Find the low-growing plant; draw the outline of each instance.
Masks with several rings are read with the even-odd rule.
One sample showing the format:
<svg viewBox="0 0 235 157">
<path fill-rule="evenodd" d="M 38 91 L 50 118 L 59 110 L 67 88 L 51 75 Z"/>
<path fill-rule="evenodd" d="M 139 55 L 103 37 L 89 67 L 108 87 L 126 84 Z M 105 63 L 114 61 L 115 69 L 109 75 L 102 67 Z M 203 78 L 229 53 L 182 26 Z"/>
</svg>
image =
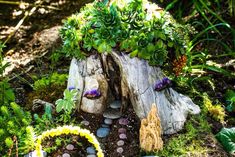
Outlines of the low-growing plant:
<svg viewBox="0 0 235 157">
<path fill-rule="evenodd" d="M 31 144 L 25 142 L 24 140 L 18 140 L 20 139 L 28 139 L 29 133 L 26 128 L 30 125 L 31 121 L 31 114 L 28 112 L 24 112 L 16 103 L 12 102 L 9 107 L 5 105 L 1 106 L 0 109 L 0 127 L 1 125 L 0 132 L 0 146 L 1 144 L 0 151 L 0 156 L 5 156 L 9 148 L 13 147 L 14 142 L 13 141 L 13 137 L 15 136 L 17 137 L 19 144 L 19 154 L 21 154 L 30 151 L 32 147 L 30 147 Z M 11 154 L 15 154 L 13 151 Z M 25 148 L 26 149 L 21 149 L 21 148 Z"/>
<path fill-rule="evenodd" d="M 38 134 L 39 134 L 44 131 L 50 129 L 55 126 L 53 117 L 52 116 L 52 106 L 48 104 L 46 104 L 44 109 L 44 113 L 41 117 L 37 114 L 34 114 L 34 118 L 35 122 L 34 127 L 35 125 L 35 130 L 37 133 Z"/>
<path fill-rule="evenodd" d="M 94 49 L 100 53 L 109 52 L 114 48 L 118 48 L 127 52 L 133 57 L 137 56 L 144 59 L 148 60 L 151 65 L 163 65 L 167 59 L 169 53 L 175 57 L 185 54 L 189 39 L 187 34 L 192 31 L 191 27 L 178 24 L 171 18 L 169 14 L 163 11 L 159 11 L 157 16 L 152 10 L 144 7 L 149 3 L 153 8 L 157 9 L 157 6 L 144 0 L 135 0 L 128 2 L 115 0 L 111 3 L 107 3 L 107 1 L 96 1 L 85 6 L 79 14 L 75 14 L 64 21 L 64 25 L 60 32 L 63 40 L 63 48 L 66 55 L 81 59 L 88 55 Z"/>
<path fill-rule="evenodd" d="M 75 102 L 77 101 L 78 91 L 77 89 L 73 89 L 69 90 L 70 89 L 65 89 L 64 94 L 64 98 L 62 99 L 58 99 L 55 104 L 56 104 L 56 109 L 57 113 L 60 113 L 62 110 L 63 112 L 64 113 L 60 114 L 60 118 L 57 120 L 61 121 L 66 124 L 66 123 L 70 122 L 71 124 L 71 115 L 75 108 Z"/>
<path fill-rule="evenodd" d="M 219 104 L 213 105 L 211 101 L 206 93 L 204 93 L 203 96 L 203 103 L 204 107 L 203 108 L 205 113 L 209 113 L 209 115 L 213 117 L 216 120 L 222 123 L 224 122 L 224 119 L 226 115 L 225 112 L 224 108 Z"/>
<path fill-rule="evenodd" d="M 200 114 L 202 115 L 198 115 L 191 117 L 191 119 L 186 123 L 185 128 L 185 132 L 184 132 L 173 137 L 167 141 L 164 147 L 163 146 L 163 150 L 156 153 L 154 154 L 160 157 L 164 157 L 169 156 L 167 157 L 174 156 L 205 156 L 209 155 L 207 154 L 210 150 L 207 148 L 202 146 L 205 141 L 203 140 L 207 140 L 208 137 L 204 137 L 208 135 L 203 134 L 206 132 L 211 132 L 210 126 L 206 120 L 204 114 Z"/>
<path fill-rule="evenodd" d="M 59 86 L 63 86 L 65 83 L 67 79 L 68 75 L 67 74 L 63 74 L 53 73 L 47 77 L 43 77 L 40 79 L 34 82 L 33 89 L 36 91 L 38 91 L 53 87 L 56 86 L 54 87 Z"/>
</svg>

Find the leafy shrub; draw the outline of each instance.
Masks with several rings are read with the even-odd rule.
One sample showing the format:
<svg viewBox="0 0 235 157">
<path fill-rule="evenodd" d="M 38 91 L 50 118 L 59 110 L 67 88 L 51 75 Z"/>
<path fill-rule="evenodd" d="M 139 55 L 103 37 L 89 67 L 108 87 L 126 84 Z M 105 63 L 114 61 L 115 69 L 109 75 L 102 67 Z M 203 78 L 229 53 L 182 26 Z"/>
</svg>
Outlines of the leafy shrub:
<svg viewBox="0 0 235 157">
<path fill-rule="evenodd" d="M 55 102 L 56 106 L 56 109 L 57 113 L 61 112 L 62 110 L 65 111 L 61 114 L 59 119 L 58 120 L 63 122 L 64 123 L 70 123 L 72 122 L 71 117 L 71 115 L 70 115 L 73 111 L 71 110 L 75 109 L 75 101 L 77 101 L 78 92 L 77 89 L 74 89 L 70 90 L 66 89 L 64 92 L 64 97 L 63 99 L 59 99 Z"/>
<path fill-rule="evenodd" d="M 43 77 L 40 79 L 34 82 L 34 87 L 33 85 L 34 90 L 38 91 L 40 90 L 44 90 L 42 89 L 48 88 L 52 86 L 62 86 L 64 85 L 66 81 L 68 76 L 67 74 L 62 74 L 54 73 L 48 77 Z"/>
<path fill-rule="evenodd" d="M 184 26 L 176 23 L 169 15 L 169 14 L 163 11 L 159 11 L 157 15 L 152 11 L 158 9 L 157 6 L 144 0 L 133 0 L 129 3 L 123 0 L 122 1 L 114 0 L 109 6 L 106 0 L 102 2 L 97 1 L 86 5 L 79 14 L 75 14 L 64 21 L 64 25 L 60 32 L 63 40 L 63 49 L 67 56 L 71 56 L 80 59 L 88 55 L 87 53 L 92 52 L 92 48 L 101 53 L 110 52 L 114 48 L 118 48 L 127 52 L 133 57 L 137 56 L 144 59 L 148 60 L 150 64 L 157 65 L 162 65 L 166 60 L 168 56 L 168 52 L 174 52 L 173 55 L 177 57 L 186 53 L 188 42 L 188 33 L 192 29 L 188 26 Z M 150 10 L 151 7 L 155 9 Z"/>
<path fill-rule="evenodd" d="M 29 139 L 26 137 L 28 136 L 27 134 L 28 132 L 26 131 L 27 126 L 29 126 L 31 122 L 31 116 L 29 112 L 25 112 L 14 102 L 10 104 L 10 108 L 4 105 L 0 107 L 0 127 L 1 125 L 0 132 L 0 146 L 1 144 L 0 151 L 0 156 L 2 156 L 6 155 L 8 149 L 14 144 L 12 139 L 15 135 L 17 138 L 18 139 L 22 139 L 22 140 L 17 141 L 19 142 L 19 153 L 21 153 L 29 151 L 30 147 L 26 146 L 23 139 Z M 20 147 L 24 147 L 26 149 L 21 149 Z"/>
</svg>

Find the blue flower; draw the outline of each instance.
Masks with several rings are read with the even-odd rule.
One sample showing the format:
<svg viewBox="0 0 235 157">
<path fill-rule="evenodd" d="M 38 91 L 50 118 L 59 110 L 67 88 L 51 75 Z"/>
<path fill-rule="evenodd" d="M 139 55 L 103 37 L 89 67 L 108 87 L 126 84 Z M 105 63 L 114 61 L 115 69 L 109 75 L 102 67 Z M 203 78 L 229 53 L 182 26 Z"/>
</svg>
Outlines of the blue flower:
<svg viewBox="0 0 235 157">
<path fill-rule="evenodd" d="M 89 90 L 84 93 L 84 96 L 88 98 L 96 98 L 101 96 L 101 94 L 99 90 L 97 89 L 91 89 L 93 90 Z"/>
</svg>

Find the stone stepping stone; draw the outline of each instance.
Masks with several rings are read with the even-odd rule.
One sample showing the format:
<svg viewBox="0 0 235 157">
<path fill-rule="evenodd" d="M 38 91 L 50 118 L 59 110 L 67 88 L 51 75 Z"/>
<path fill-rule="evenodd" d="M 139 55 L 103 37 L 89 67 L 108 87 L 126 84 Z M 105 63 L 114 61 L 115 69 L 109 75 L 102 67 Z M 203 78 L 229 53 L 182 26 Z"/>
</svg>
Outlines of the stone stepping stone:
<svg viewBox="0 0 235 157">
<path fill-rule="evenodd" d="M 118 121 L 120 125 L 125 125 L 129 124 L 129 122 L 127 118 L 120 118 Z"/>
<path fill-rule="evenodd" d="M 93 154 L 96 154 L 96 152 L 94 148 L 95 147 L 87 147 L 86 150 L 87 154 L 91 154 L 89 155 Z"/>
<path fill-rule="evenodd" d="M 89 121 L 85 120 L 84 120 L 80 122 L 82 123 L 80 124 L 87 126 L 89 125 Z"/>
<path fill-rule="evenodd" d="M 120 111 L 116 109 L 109 108 L 107 109 L 106 110 L 103 114 L 104 117 L 106 118 L 113 119 L 117 119 L 121 117 L 122 115 Z"/>
<path fill-rule="evenodd" d="M 110 108 L 117 109 L 121 108 L 121 104 L 122 104 L 120 100 L 116 100 L 114 101 L 110 104 Z"/>
<path fill-rule="evenodd" d="M 92 154 L 88 155 L 86 156 L 88 157 L 96 157 L 96 155 Z"/>
<path fill-rule="evenodd" d="M 126 133 L 126 129 L 124 128 L 119 128 L 118 131 L 119 134 Z"/>
<path fill-rule="evenodd" d="M 109 134 L 110 130 L 109 128 L 99 128 L 96 133 L 97 136 L 101 138 L 103 138 L 107 136 Z"/>
<path fill-rule="evenodd" d="M 119 140 L 117 143 L 117 146 L 123 146 L 124 145 L 124 141 L 123 140 Z"/>
<path fill-rule="evenodd" d="M 124 151 L 122 147 L 118 147 L 116 151 L 121 154 L 122 152 L 123 154 L 123 150 Z"/>
<path fill-rule="evenodd" d="M 112 119 L 106 118 L 105 117 L 104 123 L 108 125 L 111 125 L 113 121 Z"/>
<path fill-rule="evenodd" d="M 125 133 L 121 133 L 123 134 L 119 134 L 119 138 L 122 139 L 127 139 L 127 137 Z"/>
<path fill-rule="evenodd" d="M 74 145 L 70 144 L 69 143 L 66 147 L 66 149 L 71 151 L 74 150 Z"/>
<path fill-rule="evenodd" d="M 70 157 L 70 154 L 66 153 L 65 153 L 61 156 L 64 157 Z"/>
<path fill-rule="evenodd" d="M 105 124 L 101 124 L 101 127 L 105 128 L 109 128 L 109 125 Z"/>
<path fill-rule="evenodd" d="M 92 154 L 88 155 L 86 156 L 88 157 L 96 157 L 96 155 Z"/>
</svg>

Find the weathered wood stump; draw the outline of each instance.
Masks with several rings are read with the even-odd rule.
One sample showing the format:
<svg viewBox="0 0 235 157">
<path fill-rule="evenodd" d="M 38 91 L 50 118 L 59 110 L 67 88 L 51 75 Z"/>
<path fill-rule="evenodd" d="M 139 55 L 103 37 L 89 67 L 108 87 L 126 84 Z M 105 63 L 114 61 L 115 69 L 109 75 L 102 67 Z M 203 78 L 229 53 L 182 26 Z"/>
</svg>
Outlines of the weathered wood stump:
<svg viewBox="0 0 235 157">
<path fill-rule="evenodd" d="M 89 56 L 86 60 L 80 61 L 73 59 L 71 63 L 68 82 L 68 87 L 73 86 L 80 89 L 80 101 L 78 101 L 78 108 L 81 108 L 83 111 L 91 113 L 102 113 L 111 99 L 121 99 L 122 101 L 123 109 L 127 105 L 131 103 L 137 116 L 141 119 L 146 118 L 151 109 L 153 103 L 157 104 L 158 114 L 160 116 L 162 129 L 164 134 L 172 134 L 182 129 L 188 114 L 198 114 L 200 110 L 199 106 L 195 105 L 189 97 L 180 94 L 171 88 L 167 88 L 161 91 L 155 91 L 154 86 L 155 82 L 162 79 L 164 77 L 160 67 L 149 66 L 147 61 L 137 58 L 130 58 L 127 54 L 116 52 L 112 52 L 111 54 L 93 55 Z M 94 87 L 101 91 L 101 97 L 87 101 L 87 98 L 83 97 L 83 93 L 90 87 L 93 87 L 95 83 L 88 83 L 86 79 L 92 79 L 99 84 Z"/>
</svg>

